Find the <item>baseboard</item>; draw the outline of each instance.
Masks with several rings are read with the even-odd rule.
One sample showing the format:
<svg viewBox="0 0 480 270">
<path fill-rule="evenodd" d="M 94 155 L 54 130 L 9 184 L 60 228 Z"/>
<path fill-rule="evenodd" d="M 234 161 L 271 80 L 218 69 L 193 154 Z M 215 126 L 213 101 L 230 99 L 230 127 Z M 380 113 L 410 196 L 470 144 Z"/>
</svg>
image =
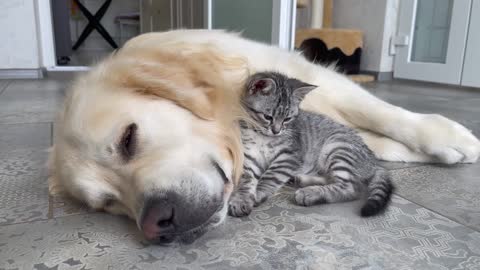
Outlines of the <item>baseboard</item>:
<svg viewBox="0 0 480 270">
<path fill-rule="evenodd" d="M 386 72 L 370 71 L 364 70 L 359 72 L 361 73 L 359 74 L 366 74 L 375 76 L 376 80 L 379 81 L 388 81 L 393 80 L 393 72 Z"/>
<path fill-rule="evenodd" d="M 44 70 L 40 69 L 0 69 L 0 79 L 40 79 L 44 78 Z"/>
<path fill-rule="evenodd" d="M 66 80 L 71 81 L 75 79 L 78 75 L 87 72 L 84 70 L 79 70 L 77 71 L 73 70 L 61 71 L 57 71 L 47 70 L 45 77 L 50 78 L 48 79 L 62 80 Z"/>
</svg>

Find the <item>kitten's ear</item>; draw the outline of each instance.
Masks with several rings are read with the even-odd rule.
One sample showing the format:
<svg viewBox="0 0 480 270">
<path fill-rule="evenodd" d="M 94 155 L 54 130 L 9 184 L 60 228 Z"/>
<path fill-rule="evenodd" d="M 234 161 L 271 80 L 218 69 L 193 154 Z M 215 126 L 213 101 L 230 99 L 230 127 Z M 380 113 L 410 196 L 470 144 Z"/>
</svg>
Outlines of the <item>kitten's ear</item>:
<svg viewBox="0 0 480 270">
<path fill-rule="evenodd" d="M 294 94 L 295 98 L 299 100 L 299 101 L 303 100 L 306 95 L 313 90 L 317 88 L 317 86 L 312 85 L 304 83 L 303 86 L 301 86 L 297 88 L 294 89 Z"/>
<path fill-rule="evenodd" d="M 253 95 L 259 93 L 263 95 L 268 95 L 276 86 L 276 84 L 274 80 L 269 78 L 254 78 L 249 82 L 248 87 L 248 93 L 249 95 Z"/>
</svg>

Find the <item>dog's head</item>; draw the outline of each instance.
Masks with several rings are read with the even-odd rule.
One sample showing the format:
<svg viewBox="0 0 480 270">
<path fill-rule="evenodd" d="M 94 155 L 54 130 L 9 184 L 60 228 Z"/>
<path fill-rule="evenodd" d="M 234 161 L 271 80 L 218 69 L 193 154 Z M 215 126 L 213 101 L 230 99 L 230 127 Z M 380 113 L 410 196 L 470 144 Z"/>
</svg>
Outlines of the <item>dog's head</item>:
<svg viewBox="0 0 480 270">
<path fill-rule="evenodd" d="M 239 81 L 246 69 L 242 59 L 226 58 L 209 44 L 191 48 L 183 44 L 176 44 L 165 48 L 151 47 L 142 48 L 133 46 L 121 50 L 77 80 L 68 94 L 56 124 L 55 140 L 50 159 L 50 189 L 52 193 L 62 192 L 81 200 L 93 208 L 116 214 L 124 214 L 135 220 L 147 239 L 162 243 L 178 240 L 190 241 L 210 227 L 221 223 L 226 215 L 228 201 L 242 164 L 241 145 L 235 120 L 239 113 L 238 93 L 228 81 Z"/>
</svg>

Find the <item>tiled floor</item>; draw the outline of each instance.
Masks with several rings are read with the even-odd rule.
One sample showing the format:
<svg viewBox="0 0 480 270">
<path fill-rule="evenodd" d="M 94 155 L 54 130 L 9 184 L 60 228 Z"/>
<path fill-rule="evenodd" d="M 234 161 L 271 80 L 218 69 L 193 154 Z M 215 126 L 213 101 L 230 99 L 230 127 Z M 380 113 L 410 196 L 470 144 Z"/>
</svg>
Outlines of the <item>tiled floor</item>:
<svg viewBox="0 0 480 270">
<path fill-rule="evenodd" d="M 55 111 L 61 101 L 68 82 L 57 80 L 0 81 L 0 269 L 176 269 L 195 269 L 204 268 L 227 269 L 235 267 L 241 269 L 480 269 L 480 163 L 450 167 L 420 164 L 382 163 L 391 171 L 398 188 L 392 205 L 385 215 L 364 220 L 358 216 L 359 202 L 303 208 L 291 203 L 291 190 L 286 190 L 259 208 L 249 217 L 240 219 L 228 218 L 225 225 L 208 233 L 191 245 L 149 246 L 143 241 L 132 221 L 102 213 L 93 213 L 75 203 L 48 196 L 45 165 L 46 149 L 52 144 L 52 124 Z M 469 90 L 410 82 L 387 82 L 366 85 L 374 94 L 390 102 L 416 111 L 441 113 L 464 124 L 480 137 L 480 90 Z"/>
</svg>

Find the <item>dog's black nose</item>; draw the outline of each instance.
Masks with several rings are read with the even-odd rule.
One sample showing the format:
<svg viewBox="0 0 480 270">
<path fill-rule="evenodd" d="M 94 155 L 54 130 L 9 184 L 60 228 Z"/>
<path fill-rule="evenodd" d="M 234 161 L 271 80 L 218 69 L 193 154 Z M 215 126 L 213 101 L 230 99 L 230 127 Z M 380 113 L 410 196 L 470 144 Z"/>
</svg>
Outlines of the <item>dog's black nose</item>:
<svg viewBox="0 0 480 270">
<path fill-rule="evenodd" d="M 156 239 L 160 236 L 174 232 L 175 228 L 175 209 L 173 204 L 166 198 L 162 199 L 149 200 L 146 204 L 144 208 L 144 214 L 143 219 L 141 225 L 143 231 L 147 239 L 151 240 Z"/>
<path fill-rule="evenodd" d="M 181 236 L 186 233 L 208 222 L 211 216 L 215 213 L 216 206 L 204 203 L 200 203 L 183 197 L 178 193 L 169 191 L 158 195 L 154 195 L 146 197 L 142 213 L 142 218 L 140 221 L 141 228 L 146 238 L 155 243 L 168 243 L 173 241 L 177 236 Z"/>
</svg>

